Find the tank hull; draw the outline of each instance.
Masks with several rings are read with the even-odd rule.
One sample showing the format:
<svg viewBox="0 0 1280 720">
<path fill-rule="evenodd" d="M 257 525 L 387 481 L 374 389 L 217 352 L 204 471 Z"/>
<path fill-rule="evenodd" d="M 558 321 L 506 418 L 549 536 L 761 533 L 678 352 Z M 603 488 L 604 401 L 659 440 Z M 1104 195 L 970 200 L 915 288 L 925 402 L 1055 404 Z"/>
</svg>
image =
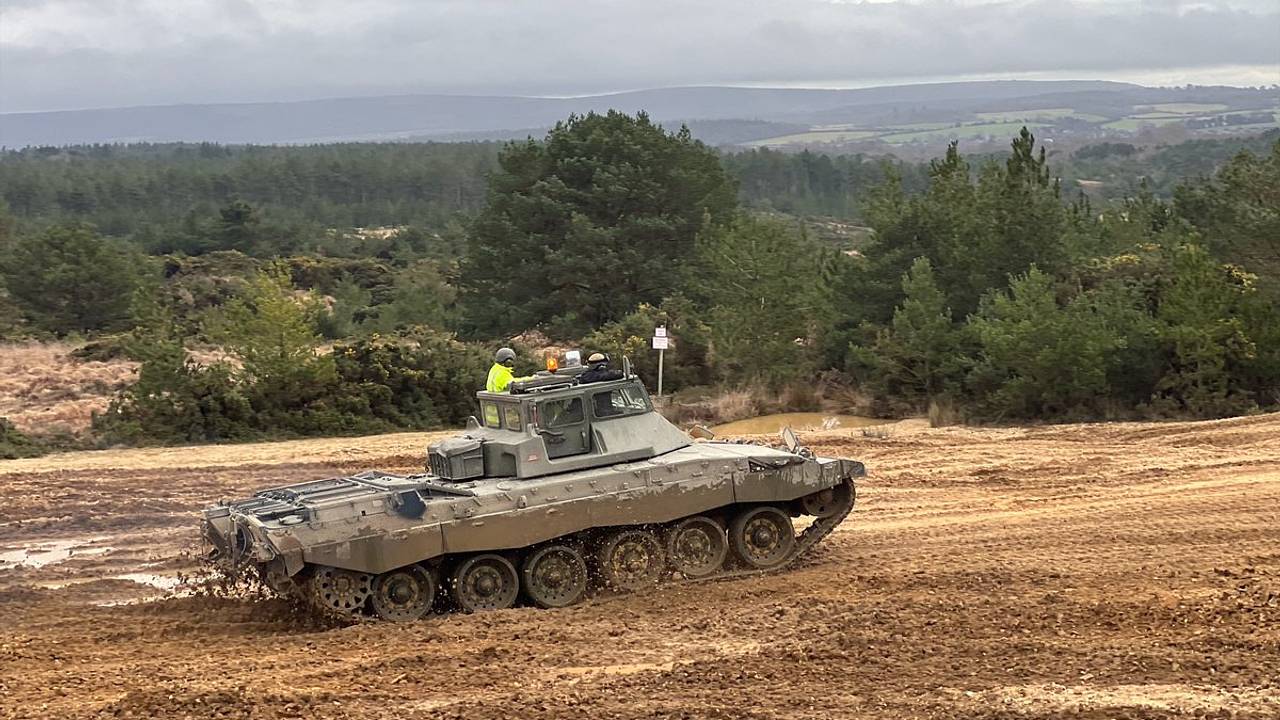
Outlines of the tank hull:
<svg viewBox="0 0 1280 720">
<path fill-rule="evenodd" d="M 552 543 L 571 543 L 577 548 L 624 528 L 662 529 L 691 517 L 708 517 L 731 533 L 732 519 L 745 508 L 767 506 L 795 517 L 813 509 L 812 498 L 847 487 L 850 507 L 854 479 L 866 473 L 860 462 L 814 457 L 762 446 L 719 442 L 692 444 L 652 458 L 529 479 L 484 478 L 466 482 L 445 482 L 431 475 L 401 476 L 376 472 L 264 490 L 245 500 L 221 503 L 204 511 L 205 535 L 222 565 L 238 570 L 254 566 L 276 589 L 305 585 L 315 568 L 335 568 L 358 578 L 378 578 L 413 565 L 442 578 L 462 559 L 490 553 L 510 559 L 513 569 L 527 550 Z M 770 529 L 757 521 L 757 535 Z"/>
</svg>

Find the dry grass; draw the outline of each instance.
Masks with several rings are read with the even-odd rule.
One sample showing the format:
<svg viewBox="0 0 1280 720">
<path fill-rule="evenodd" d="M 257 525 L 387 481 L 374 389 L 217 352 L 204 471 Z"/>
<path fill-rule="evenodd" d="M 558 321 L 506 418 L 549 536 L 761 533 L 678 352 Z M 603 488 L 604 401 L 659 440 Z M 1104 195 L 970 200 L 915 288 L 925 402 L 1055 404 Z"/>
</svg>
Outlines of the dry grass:
<svg viewBox="0 0 1280 720">
<path fill-rule="evenodd" d="M 0 417 L 7 417 L 23 432 L 41 434 L 63 431 L 78 434 L 88 429 L 93 412 L 104 410 L 115 392 L 134 380 L 137 364 L 126 360 L 96 361 L 79 361 L 69 355 L 76 347 L 68 343 L 22 343 L 18 344 L 0 344 Z"/>
<path fill-rule="evenodd" d="M 947 398 L 938 398 L 930 401 L 927 412 L 931 427 L 943 427 L 964 424 L 964 416 L 962 410 L 951 400 Z"/>
<path fill-rule="evenodd" d="M 860 433 L 863 438 L 878 439 L 886 439 L 892 437 L 893 433 L 892 425 L 887 424 L 876 426 L 864 427 L 860 429 Z"/>
<path fill-rule="evenodd" d="M 720 425 L 763 415 L 791 412 L 816 412 L 876 416 L 871 399 L 857 390 L 841 384 L 821 378 L 811 382 L 798 382 L 784 388 L 779 392 L 773 392 L 758 386 L 719 391 L 708 388 L 706 393 L 690 394 L 679 393 L 660 409 L 669 420 L 683 427 L 693 424 Z"/>
<path fill-rule="evenodd" d="M 739 390 L 726 393 L 711 401 L 711 405 L 714 417 L 719 422 L 725 422 L 752 417 L 760 414 L 760 407 L 761 403 L 758 394 L 750 391 Z"/>
<path fill-rule="evenodd" d="M 761 390 L 755 389 L 740 389 L 727 391 L 720 394 L 695 401 L 679 403 L 673 402 L 662 408 L 663 415 L 672 422 L 682 426 L 695 423 L 710 424 L 721 424 L 764 414 L 769 411 L 770 403 Z"/>
</svg>

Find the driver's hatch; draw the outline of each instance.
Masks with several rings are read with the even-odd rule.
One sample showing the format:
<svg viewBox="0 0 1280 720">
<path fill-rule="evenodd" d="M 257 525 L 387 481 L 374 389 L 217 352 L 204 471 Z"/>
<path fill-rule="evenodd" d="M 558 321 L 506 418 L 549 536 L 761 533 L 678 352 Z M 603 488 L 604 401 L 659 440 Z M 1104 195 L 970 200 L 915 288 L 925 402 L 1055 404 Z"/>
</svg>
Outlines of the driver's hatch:
<svg viewBox="0 0 1280 720">
<path fill-rule="evenodd" d="M 543 437 L 548 459 L 586 453 L 591 450 L 591 435 L 582 397 L 579 395 L 541 401 L 537 405 L 537 423 L 538 433 Z"/>
</svg>

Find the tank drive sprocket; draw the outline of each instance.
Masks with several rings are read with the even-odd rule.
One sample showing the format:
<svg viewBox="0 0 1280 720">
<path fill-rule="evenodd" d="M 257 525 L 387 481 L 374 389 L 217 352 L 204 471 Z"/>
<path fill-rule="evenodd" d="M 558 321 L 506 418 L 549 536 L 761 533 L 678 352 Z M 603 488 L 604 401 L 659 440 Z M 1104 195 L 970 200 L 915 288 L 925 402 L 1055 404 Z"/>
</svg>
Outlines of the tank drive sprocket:
<svg viewBox="0 0 1280 720">
<path fill-rule="evenodd" d="M 352 614 L 363 608 L 372 593 L 373 575 L 366 573 L 325 566 L 320 566 L 313 569 L 310 581 L 311 600 L 320 608 L 341 614 Z"/>
</svg>

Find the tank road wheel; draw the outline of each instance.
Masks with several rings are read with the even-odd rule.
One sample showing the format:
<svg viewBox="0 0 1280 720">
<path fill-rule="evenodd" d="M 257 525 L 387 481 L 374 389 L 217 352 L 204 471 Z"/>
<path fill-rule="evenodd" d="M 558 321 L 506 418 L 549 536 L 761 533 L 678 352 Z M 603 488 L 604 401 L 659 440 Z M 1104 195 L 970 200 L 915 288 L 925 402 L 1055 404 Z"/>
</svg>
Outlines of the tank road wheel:
<svg viewBox="0 0 1280 720">
<path fill-rule="evenodd" d="M 665 548 L 670 563 L 675 570 L 688 578 L 694 579 L 706 577 L 716 572 L 722 566 L 728 551 L 725 529 L 713 519 L 703 516 L 695 516 L 679 521 L 669 528 L 665 537 Z"/>
<path fill-rule="evenodd" d="M 606 537 L 596 556 L 601 576 L 606 585 L 614 589 L 633 591 L 658 583 L 664 569 L 665 561 L 662 546 L 653 532 L 642 529 L 631 529 L 614 532 Z"/>
<path fill-rule="evenodd" d="M 581 554 L 575 547 L 561 544 L 543 546 L 529 554 L 522 564 L 523 589 L 527 597 L 536 605 L 543 608 L 558 608 L 574 604 L 582 598 L 587 588 L 587 566 Z"/>
<path fill-rule="evenodd" d="M 729 538 L 736 555 L 750 567 L 759 570 L 771 569 L 780 565 L 788 559 L 795 545 L 795 536 L 790 516 L 773 506 L 758 506 L 744 511 L 735 517 L 729 530 Z"/>
<path fill-rule="evenodd" d="M 843 482 L 838 485 L 806 495 L 800 499 L 800 508 L 804 513 L 821 519 L 833 516 L 851 504 L 851 486 L 849 482 Z"/>
<path fill-rule="evenodd" d="M 416 564 L 379 574 L 374 580 L 372 590 L 372 605 L 379 618 L 387 620 L 405 622 L 419 619 L 428 613 L 433 606 L 438 586 L 434 573 L 431 569 Z"/>
<path fill-rule="evenodd" d="M 515 568 L 509 560 L 497 554 L 479 554 L 466 559 L 454 569 L 450 582 L 453 597 L 462 610 L 469 612 L 510 608 L 515 602 L 519 589 L 519 581 Z"/>
<path fill-rule="evenodd" d="M 343 614 L 354 614 L 362 608 L 372 593 L 373 575 L 326 566 L 319 566 L 314 569 L 310 582 L 311 597 L 316 604 L 322 608 Z"/>
</svg>

